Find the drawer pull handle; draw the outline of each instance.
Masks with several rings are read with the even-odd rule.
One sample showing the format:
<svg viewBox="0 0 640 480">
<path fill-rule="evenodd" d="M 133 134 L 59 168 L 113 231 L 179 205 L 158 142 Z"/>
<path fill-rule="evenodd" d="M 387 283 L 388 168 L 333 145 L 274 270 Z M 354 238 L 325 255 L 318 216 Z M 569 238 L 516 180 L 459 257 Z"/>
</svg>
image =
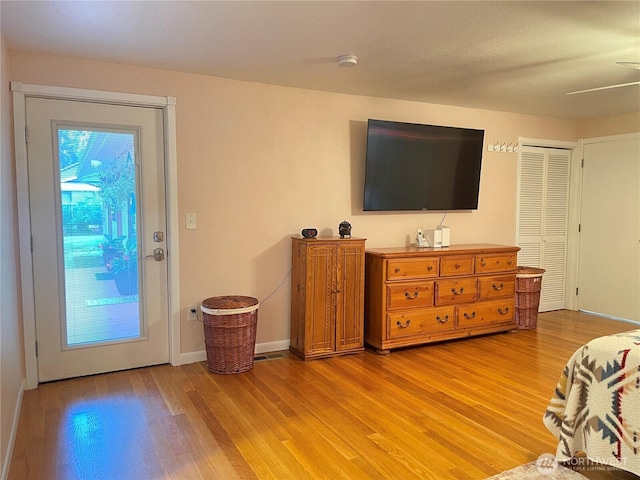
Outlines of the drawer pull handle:
<svg viewBox="0 0 640 480">
<path fill-rule="evenodd" d="M 396 273 L 398 273 L 402 270 L 398 267 L 396 267 L 394 271 Z"/>
<path fill-rule="evenodd" d="M 458 269 L 462 266 L 460 264 L 455 264 L 455 269 Z"/>
<path fill-rule="evenodd" d="M 419 294 L 418 290 L 415 291 L 413 295 L 411 295 L 406 289 L 405 292 L 405 296 L 408 300 L 412 300 L 417 298 Z"/>
<path fill-rule="evenodd" d="M 513 260 L 511 259 L 508 260 L 508 265 L 512 265 L 513 264 Z"/>
<path fill-rule="evenodd" d="M 480 262 L 480 263 L 482 267 L 486 266 L 486 263 L 483 257 Z"/>
<path fill-rule="evenodd" d="M 509 307 L 504 308 L 506 309 L 498 308 L 498 313 L 502 315 L 504 315 L 508 314 L 509 310 Z"/>
<path fill-rule="evenodd" d="M 451 289 L 452 293 L 455 295 L 459 295 L 463 294 L 464 290 L 464 287 L 462 287 L 458 290 L 457 290 L 454 288 Z"/>
<path fill-rule="evenodd" d="M 410 324 L 410 319 L 407 319 L 405 323 L 406 324 L 402 324 L 402 323 L 399 319 L 396 323 L 397 327 L 403 329 L 403 328 L 407 328 Z"/>
<path fill-rule="evenodd" d="M 448 314 L 443 318 L 439 316 L 436 316 L 436 318 L 437 322 L 442 324 L 447 323 L 449 319 L 449 315 Z"/>
<path fill-rule="evenodd" d="M 492 288 L 496 291 L 500 291 L 504 288 L 504 284 L 502 282 L 499 286 L 495 284 L 492 284 Z"/>
<path fill-rule="evenodd" d="M 464 317 L 467 319 L 474 319 L 476 317 L 476 313 L 475 311 L 470 315 L 466 312 L 464 312 Z"/>
<path fill-rule="evenodd" d="M 430 273 L 431 270 L 433 270 L 433 266 L 431 265 L 429 265 L 427 269 Z"/>
</svg>

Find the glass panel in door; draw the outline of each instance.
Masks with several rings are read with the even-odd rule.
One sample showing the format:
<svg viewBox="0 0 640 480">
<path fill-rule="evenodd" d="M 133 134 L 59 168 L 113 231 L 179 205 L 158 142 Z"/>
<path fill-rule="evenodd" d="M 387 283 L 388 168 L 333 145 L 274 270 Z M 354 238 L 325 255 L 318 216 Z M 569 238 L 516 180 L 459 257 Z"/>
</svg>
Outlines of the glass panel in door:
<svg viewBox="0 0 640 480">
<path fill-rule="evenodd" d="M 138 339 L 144 331 L 138 298 L 139 284 L 136 196 L 136 168 L 134 160 L 137 139 L 135 133 L 66 128 L 58 127 L 58 144 L 60 196 L 64 274 L 63 348 L 73 348 L 101 343 Z"/>
</svg>

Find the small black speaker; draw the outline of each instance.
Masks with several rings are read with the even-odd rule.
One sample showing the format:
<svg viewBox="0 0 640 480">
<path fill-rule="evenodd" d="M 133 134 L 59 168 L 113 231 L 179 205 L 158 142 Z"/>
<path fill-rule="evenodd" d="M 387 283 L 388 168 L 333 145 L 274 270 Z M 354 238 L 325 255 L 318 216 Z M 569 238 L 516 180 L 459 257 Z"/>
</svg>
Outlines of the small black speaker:
<svg viewBox="0 0 640 480">
<path fill-rule="evenodd" d="M 350 223 L 345 220 L 345 221 L 341 222 L 339 226 L 339 234 L 340 238 L 344 238 L 347 237 L 351 238 L 351 233 L 352 227 Z"/>
<path fill-rule="evenodd" d="M 318 234 L 317 229 L 313 228 L 304 228 L 301 233 L 304 238 L 315 238 L 317 235 Z"/>
</svg>

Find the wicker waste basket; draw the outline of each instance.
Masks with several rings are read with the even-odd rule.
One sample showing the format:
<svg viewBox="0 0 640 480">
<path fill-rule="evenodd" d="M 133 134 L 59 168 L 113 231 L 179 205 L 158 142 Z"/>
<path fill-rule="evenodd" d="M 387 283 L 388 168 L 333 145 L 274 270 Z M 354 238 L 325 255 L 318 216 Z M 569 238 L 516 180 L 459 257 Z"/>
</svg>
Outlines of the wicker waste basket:
<svg viewBox="0 0 640 480">
<path fill-rule="evenodd" d="M 254 365 L 254 357 L 259 301 L 253 297 L 239 296 L 209 297 L 202 302 L 203 321 L 208 369 L 211 373 L 222 374 L 235 374 L 244 372 L 252 369 Z"/>
<path fill-rule="evenodd" d="M 516 305 L 515 318 L 519 329 L 535 329 L 537 325 L 537 321 L 542 280 L 545 269 L 530 267 L 518 267 L 516 274 Z"/>
</svg>

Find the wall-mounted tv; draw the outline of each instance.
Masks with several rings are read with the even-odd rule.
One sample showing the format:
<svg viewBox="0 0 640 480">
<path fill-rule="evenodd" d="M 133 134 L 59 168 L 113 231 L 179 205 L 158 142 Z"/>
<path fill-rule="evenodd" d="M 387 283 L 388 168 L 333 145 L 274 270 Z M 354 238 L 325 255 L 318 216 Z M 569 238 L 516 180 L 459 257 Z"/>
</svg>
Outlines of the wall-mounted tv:
<svg viewBox="0 0 640 480">
<path fill-rule="evenodd" d="M 477 210 L 484 134 L 484 130 L 396 122 L 370 119 L 368 120 L 363 211 L 452 210 Z"/>
</svg>

